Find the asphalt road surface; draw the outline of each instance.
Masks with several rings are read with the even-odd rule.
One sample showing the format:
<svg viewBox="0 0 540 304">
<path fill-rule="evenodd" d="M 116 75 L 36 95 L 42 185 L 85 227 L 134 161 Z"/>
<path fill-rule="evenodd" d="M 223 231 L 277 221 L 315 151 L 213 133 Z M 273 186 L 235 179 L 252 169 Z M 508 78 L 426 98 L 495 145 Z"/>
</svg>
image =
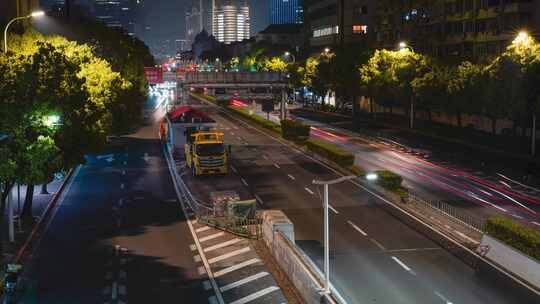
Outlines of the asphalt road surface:
<svg viewBox="0 0 540 304">
<path fill-rule="evenodd" d="M 25 291 L 17 303 L 207 303 L 210 295 L 203 287 L 202 280 L 189 247 L 193 240 L 178 204 L 166 162 L 163 158 L 155 127 L 150 124 L 135 134 L 113 140 L 102 155 L 89 157 L 87 162 L 75 175 L 72 184 L 66 189 L 56 209 L 24 275 Z M 160 113 L 150 113 L 149 118 Z"/>
<path fill-rule="evenodd" d="M 429 151 L 406 146 L 394 141 L 380 137 L 373 141 L 368 141 L 353 132 L 331 125 L 317 122 L 300 117 L 292 116 L 311 126 L 311 138 L 334 144 L 353 153 L 355 157 L 355 163 L 366 171 L 389 170 L 401 175 L 404 179 L 404 185 L 416 194 L 425 199 L 433 201 L 443 201 L 454 207 L 456 212 L 480 220 L 484 220 L 490 216 L 503 214 L 527 224 L 536 229 L 540 229 L 540 191 L 519 184 L 503 175 L 491 174 L 478 170 L 471 170 L 444 159 L 439 159 Z M 274 122 L 279 122 L 279 117 L 274 114 L 270 116 Z M 258 116 L 266 117 L 265 113 L 257 111 Z M 236 102 L 238 106 L 248 106 L 240 102 Z"/>
<path fill-rule="evenodd" d="M 380 208 L 381 200 L 351 183 L 344 183 L 330 187 L 331 282 L 348 303 L 468 303 L 538 303 L 540 299 L 527 298 L 511 287 L 479 275 L 471 268 L 429 239 L 398 220 Z M 262 206 L 269 209 L 282 209 L 295 225 L 295 241 L 316 264 L 322 266 L 322 190 L 311 184 L 314 179 L 332 179 L 338 176 L 333 171 L 223 112 L 212 114 L 225 133 L 226 141 L 233 144 L 233 171 L 237 172 Z"/>
</svg>

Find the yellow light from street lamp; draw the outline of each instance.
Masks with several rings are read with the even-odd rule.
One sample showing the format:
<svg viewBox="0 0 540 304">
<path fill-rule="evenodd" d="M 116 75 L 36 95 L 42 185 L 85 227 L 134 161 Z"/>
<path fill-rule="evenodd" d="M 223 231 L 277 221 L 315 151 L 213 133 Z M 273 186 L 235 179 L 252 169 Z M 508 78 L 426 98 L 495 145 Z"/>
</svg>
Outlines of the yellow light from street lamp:
<svg viewBox="0 0 540 304">
<path fill-rule="evenodd" d="M 45 15 L 45 12 L 43 11 L 34 11 L 36 12 L 32 12 L 30 15 L 30 17 L 40 17 Z"/>
<path fill-rule="evenodd" d="M 526 31 L 520 31 L 516 37 L 513 41 L 512 43 L 515 44 L 527 44 L 529 40 L 530 36 L 529 35 Z"/>
<path fill-rule="evenodd" d="M 286 56 L 290 56 L 290 51 L 289 53 L 288 51 L 283 54 Z"/>
<path fill-rule="evenodd" d="M 399 42 L 399 48 L 401 49 L 405 49 L 407 47 L 407 43 L 402 41 L 403 42 Z"/>
<path fill-rule="evenodd" d="M 325 53 L 329 53 L 330 52 L 330 48 L 325 48 L 324 51 Z"/>
</svg>

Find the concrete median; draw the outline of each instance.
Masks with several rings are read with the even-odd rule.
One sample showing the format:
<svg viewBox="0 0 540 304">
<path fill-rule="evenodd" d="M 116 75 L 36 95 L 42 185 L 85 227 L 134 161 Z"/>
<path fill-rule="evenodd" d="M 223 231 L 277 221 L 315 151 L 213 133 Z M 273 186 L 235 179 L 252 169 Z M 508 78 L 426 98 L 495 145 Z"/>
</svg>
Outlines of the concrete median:
<svg viewBox="0 0 540 304">
<path fill-rule="evenodd" d="M 294 227 L 292 223 L 282 211 L 278 210 L 269 210 L 263 212 L 263 239 L 270 252 L 284 272 L 288 275 L 290 280 L 298 291 L 305 302 L 309 304 L 318 304 L 323 303 L 334 304 L 338 302 L 330 296 L 325 295 L 321 293 L 323 287 L 322 282 L 315 269 L 313 269 L 302 252 L 297 248 L 294 242 Z"/>
</svg>

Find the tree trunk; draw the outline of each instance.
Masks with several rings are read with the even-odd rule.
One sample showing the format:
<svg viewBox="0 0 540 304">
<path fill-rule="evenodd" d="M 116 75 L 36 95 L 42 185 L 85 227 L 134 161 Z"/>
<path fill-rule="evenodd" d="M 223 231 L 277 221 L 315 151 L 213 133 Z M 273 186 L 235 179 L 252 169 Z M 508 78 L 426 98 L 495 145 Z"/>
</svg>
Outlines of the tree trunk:
<svg viewBox="0 0 540 304">
<path fill-rule="evenodd" d="M 41 191 L 40 194 L 51 194 L 48 191 L 48 187 L 47 189 L 48 183 L 43 183 L 41 187 Z"/>
<path fill-rule="evenodd" d="M 4 233 L 6 230 L 3 225 L 4 215 L 6 210 L 7 204 L 7 199 L 8 195 L 12 188 L 14 184 L 13 182 L 6 182 L 2 185 L 5 187 L 1 193 L 0 194 L 0 259 L 2 259 L 3 255 L 3 247 Z"/>
<path fill-rule="evenodd" d="M 27 187 L 24 204 L 22 212 L 21 217 L 28 218 L 32 218 L 32 206 L 33 202 L 34 186 L 33 184 L 29 184 L 31 185 L 27 185 Z"/>
</svg>

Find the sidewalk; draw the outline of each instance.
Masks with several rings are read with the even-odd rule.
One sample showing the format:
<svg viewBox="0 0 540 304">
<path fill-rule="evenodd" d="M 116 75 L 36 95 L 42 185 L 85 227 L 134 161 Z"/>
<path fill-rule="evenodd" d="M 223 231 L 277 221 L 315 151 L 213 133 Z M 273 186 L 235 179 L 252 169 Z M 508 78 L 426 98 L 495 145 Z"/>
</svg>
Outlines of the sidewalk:
<svg viewBox="0 0 540 304">
<path fill-rule="evenodd" d="M 0 278 L 5 268 L 5 264 L 10 262 L 16 255 L 21 247 L 24 243 L 31 232 L 35 223 L 43 214 L 53 196 L 59 188 L 63 181 L 63 179 L 55 180 L 47 185 L 49 194 L 40 194 L 41 190 L 41 185 L 34 186 L 33 207 L 32 213 L 35 218 L 33 225 L 19 225 L 19 221 L 15 221 L 15 242 L 11 243 L 8 236 L 8 211 L 6 207 L 6 214 L 4 214 L 4 227 L 1 227 L 4 234 L 3 243 L 3 255 L 1 260 L 0 258 Z M 24 203 L 26 191 L 26 185 L 21 185 L 19 192 L 16 186 L 12 189 L 12 199 L 13 213 L 16 219 L 22 210 Z M 20 196 L 17 195 L 20 191 Z"/>
</svg>

